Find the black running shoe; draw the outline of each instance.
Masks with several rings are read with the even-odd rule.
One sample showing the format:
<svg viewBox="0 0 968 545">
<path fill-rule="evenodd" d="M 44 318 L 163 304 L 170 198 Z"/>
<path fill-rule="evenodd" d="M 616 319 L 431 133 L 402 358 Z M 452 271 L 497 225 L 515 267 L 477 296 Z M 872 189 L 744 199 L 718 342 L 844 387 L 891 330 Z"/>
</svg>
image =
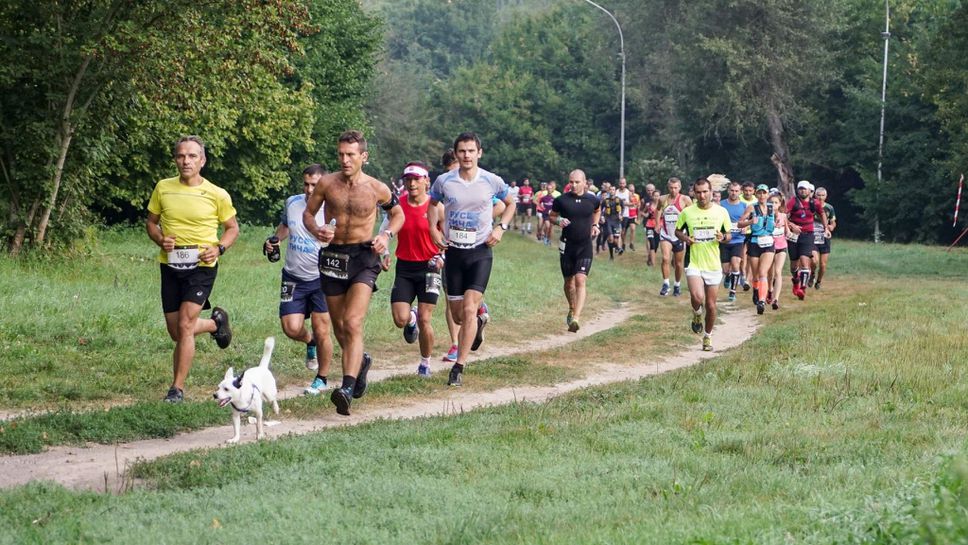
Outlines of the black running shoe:
<svg viewBox="0 0 968 545">
<path fill-rule="evenodd" d="M 217 329 L 212 335 L 220 349 L 225 349 L 230 345 L 232 338 L 232 333 L 229 321 L 228 313 L 223 309 L 219 307 L 215 307 L 212 311 L 211 315 L 211 319 L 215 321 Z"/>
<path fill-rule="evenodd" d="M 759 300 L 756 304 L 757 314 L 760 315 L 764 314 L 765 310 L 765 302 Z"/>
<path fill-rule="evenodd" d="M 816 282 L 814 283 L 814 287 L 816 290 L 820 290 L 821 288 L 821 284 L 820 282 Z"/>
<path fill-rule="evenodd" d="M 352 399 L 352 392 L 347 388 L 339 388 L 333 390 L 330 397 L 332 402 L 336 407 L 337 414 L 348 416 L 350 415 L 350 410 Z"/>
<path fill-rule="evenodd" d="M 353 398 L 358 399 L 364 396 L 367 390 L 368 385 L 367 380 L 367 374 L 373 361 L 368 353 L 364 352 L 360 371 L 356 379 L 356 382 L 352 394 Z"/>
<path fill-rule="evenodd" d="M 417 311 L 415 308 L 411 308 L 410 314 L 413 325 L 409 323 L 403 327 L 403 338 L 408 344 L 412 344 L 418 340 L 419 336 L 419 327 L 417 323 L 418 317 Z"/>
<path fill-rule="evenodd" d="M 473 342 L 471 346 L 471 351 L 477 351 L 484 339 L 483 330 L 487 322 L 482 315 L 478 315 L 477 319 L 478 325 L 477 333 Z"/>
<path fill-rule="evenodd" d="M 448 381 L 448 386 L 456 387 L 460 387 L 462 384 L 462 370 L 455 364 L 450 371 Z"/>
<path fill-rule="evenodd" d="M 172 386 L 168 391 L 166 397 L 164 398 L 164 402 L 169 403 L 181 403 L 184 399 L 184 395 L 182 390 L 176 387 Z"/>
</svg>

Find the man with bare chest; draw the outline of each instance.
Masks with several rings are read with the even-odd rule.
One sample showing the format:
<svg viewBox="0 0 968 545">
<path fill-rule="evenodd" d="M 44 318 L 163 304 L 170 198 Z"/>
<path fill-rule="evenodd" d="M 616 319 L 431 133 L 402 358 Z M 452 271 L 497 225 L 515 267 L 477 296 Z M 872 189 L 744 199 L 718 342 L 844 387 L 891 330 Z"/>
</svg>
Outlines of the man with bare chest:
<svg viewBox="0 0 968 545">
<path fill-rule="evenodd" d="M 404 217 L 396 195 L 384 184 L 361 171 L 368 157 L 367 143 L 361 131 L 351 130 L 343 133 L 338 140 L 338 158 L 340 171 L 321 178 L 307 203 L 303 218 L 306 229 L 325 245 L 319 252 L 320 279 L 330 312 L 333 328 L 342 352 L 343 379 L 341 387 L 332 391 L 331 399 L 340 415 L 349 415 L 352 399 L 363 397 L 367 387 L 366 376 L 371 364 L 371 357 L 363 351 L 364 321 L 380 270 L 380 255 L 387 251 L 389 242 L 402 228 Z M 390 219 L 388 227 L 374 238 L 372 234 L 377 216 L 377 205 L 387 212 Z M 335 221 L 335 225 L 317 225 L 315 214 L 325 202 L 327 217 Z"/>
</svg>

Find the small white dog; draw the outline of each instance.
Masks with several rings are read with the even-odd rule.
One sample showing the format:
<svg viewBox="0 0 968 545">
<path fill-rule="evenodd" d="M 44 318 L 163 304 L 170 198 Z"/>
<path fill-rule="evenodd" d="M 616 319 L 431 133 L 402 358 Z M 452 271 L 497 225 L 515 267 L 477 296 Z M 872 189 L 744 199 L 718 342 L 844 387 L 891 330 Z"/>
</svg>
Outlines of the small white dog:
<svg viewBox="0 0 968 545">
<path fill-rule="evenodd" d="M 220 408 L 231 403 L 233 410 L 233 418 L 234 436 L 226 443 L 237 443 L 240 438 L 240 421 L 242 413 L 252 413 L 255 417 L 257 429 L 257 439 L 262 440 L 265 436 L 263 429 L 263 400 L 270 402 L 276 415 L 279 411 L 277 400 L 277 388 L 275 380 L 269 369 L 269 365 L 274 345 L 274 337 L 269 337 L 265 340 L 264 351 L 259 366 L 247 369 L 239 376 L 235 378 L 233 367 L 229 368 L 213 397 L 218 401 Z"/>
</svg>

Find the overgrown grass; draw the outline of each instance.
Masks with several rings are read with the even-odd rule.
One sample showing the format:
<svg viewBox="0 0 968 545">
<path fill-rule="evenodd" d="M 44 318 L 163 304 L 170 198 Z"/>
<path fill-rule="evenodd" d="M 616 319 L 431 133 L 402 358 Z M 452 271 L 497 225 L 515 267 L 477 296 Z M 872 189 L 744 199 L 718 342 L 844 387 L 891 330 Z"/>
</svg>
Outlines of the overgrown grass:
<svg viewBox="0 0 968 545">
<path fill-rule="evenodd" d="M 954 303 L 968 298 L 964 282 L 927 279 L 898 288 L 892 280 L 852 278 L 849 288 L 816 293 L 794 310 L 772 314 L 762 331 L 742 347 L 701 365 L 645 380 L 585 390 L 541 405 L 522 403 L 441 418 L 377 423 L 225 449 L 184 453 L 136 466 L 135 473 L 148 488 L 117 497 L 68 492 L 56 486 L 34 484 L 0 494 L 0 540 L 15 542 L 223 542 L 244 535 L 253 540 L 318 541 L 321 526 L 332 541 L 361 543 L 860 543 L 965 542 L 967 493 L 963 458 L 968 430 L 968 340 L 963 333 L 968 311 Z M 501 373 L 513 373 L 527 359 L 510 357 Z M 602 338 L 582 342 L 595 347 Z"/>
</svg>

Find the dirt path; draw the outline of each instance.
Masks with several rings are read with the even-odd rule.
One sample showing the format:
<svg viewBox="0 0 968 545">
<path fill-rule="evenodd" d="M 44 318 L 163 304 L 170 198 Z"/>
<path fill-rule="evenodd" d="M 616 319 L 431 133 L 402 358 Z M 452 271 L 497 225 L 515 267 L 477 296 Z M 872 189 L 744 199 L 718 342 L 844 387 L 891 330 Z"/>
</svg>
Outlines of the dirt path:
<svg viewBox="0 0 968 545">
<path fill-rule="evenodd" d="M 388 408 L 361 411 L 349 417 L 328 413 L 316 419 L 284 421 L 266 431 L 271 438 L 290 434 L 301 434 L 341 426 L 354 425 L 379 419 L 398 419 L 434 416 L 520 401 L 541 402 L 581 388 L 622 381 L 633 380 L 693 365 L 749 340 L 760 324 L 751 310 L 731 312 L 716 332 L 716 352 L 705 353 L 700 350 L 698 340 L 693 347 L 666 359 L 634 365 L 623 365 L 607 363 L 589 363 L 589 377 L 548 386 L 531 386 L 470 393 L 454 390 L 438 399 L 404 402 Z M 16 486 L 35 480 L 50 480 L 70 488 L 100 491 L 116 491 L 122 487 L 126 467 L 137 460 L 149 460 L 174 453 L 195 449 L 221 447 L 231 434 L 231 425 L 226 417 L 226 425 L 182 434 L 170 439 L 152 439 L 117 445 L 97 445 L 89 447 L 57 447 L 40 454 L 0 457 L 0 489 Z M 602 315 L 582 329 L 583 337 L 594 333 L 597 326 L 606 329 L 624 320 L 630 313 L 624 307 Z M 542 339 L 537 346 L 532 343 L 523 348 L 529 351 L 546 349 L 565 344 L 580 337 L 575 335 L 560 335 Z M 480 358 L 516 353 L 514 347 L 499 350 L 495 347 L 492 351 L 481 351 Z M 244 426 L 242 442 L 254 440 L 254 426 Z M 397 371 L 386 369 L 382 377 L 414 371 L 408 367 Z M 374 381 L 381 376 L 373 370 Z"/>
</svg>

